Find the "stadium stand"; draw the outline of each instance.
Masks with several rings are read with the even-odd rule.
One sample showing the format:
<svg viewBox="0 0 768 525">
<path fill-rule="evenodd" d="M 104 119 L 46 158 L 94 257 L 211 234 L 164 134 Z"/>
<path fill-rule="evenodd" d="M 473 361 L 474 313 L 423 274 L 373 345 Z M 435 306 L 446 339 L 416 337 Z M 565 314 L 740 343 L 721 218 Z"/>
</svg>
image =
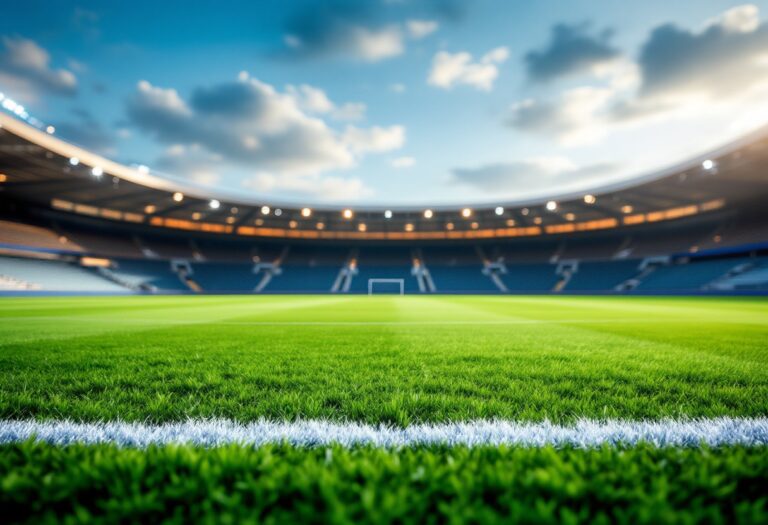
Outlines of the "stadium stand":
<svg viewBox="0 0 768 525">
<path fill-rule="evenodd" d="M 44 250 L 76 252 L 82 252 L 83 248 L 78 244 L 68 237 L 56 234 L 53 230 L 37 226 L 19 223 L 10 221 L 0 220 L 0 245 L 15 247 L 36 248 Z"/>
<path fill-rule="evenodd" d="M 638 274 L 641 260 L 622 260 L 620 261 L 594 261 L 580 262 L 575 272 L 564 286 L 564 291 L 573 292 L 588 292 L 613 291 L 620 285 Z"/>
<path fill-rule="evenodd" d="M 644 278 L 634 289 L 638 291 L 677 291 L 686 290 L 695 291 L 703 289 L 708 284 L 725 275 L 732 269 L 745 262 L 745 259 L 735 258 L 727 258 L 699 261 L 695 260 L 688 262 L 684 260 L 668 265 L 663 265 L 658 267 Z"/>
<path fill-rule="evenodd" d="M 54 292 L 117 293 L 125 293 L 129 290 L 104 278 L 93 271 L 63 261 L 8 257 L 0 257 L 0 280 L 6 283 L 4 288 L 14 290 L 37 290 Z"/>
<path fill-rule="evenodd" d="M 136 289 L 145 289 L 149 291 L 167 291 L 172 292 L 189 291 L 189 287 L 184 283 L 178 273 L 174 272 L 169 261 L 130 259 L 115 260 L 115 267 L 111 269 L 111 273 L 118 279 L 129 284 Z"/>
<path fill-rule="evenodd" d="M 550 264 L 508 264 L 506 267 L 506 273 L 502 273 L 500 277 L 508 292 L 525 293 L 546 293 L 552 291 L 560 280 L 556 272 L 556 265 Z"/>
</svg>

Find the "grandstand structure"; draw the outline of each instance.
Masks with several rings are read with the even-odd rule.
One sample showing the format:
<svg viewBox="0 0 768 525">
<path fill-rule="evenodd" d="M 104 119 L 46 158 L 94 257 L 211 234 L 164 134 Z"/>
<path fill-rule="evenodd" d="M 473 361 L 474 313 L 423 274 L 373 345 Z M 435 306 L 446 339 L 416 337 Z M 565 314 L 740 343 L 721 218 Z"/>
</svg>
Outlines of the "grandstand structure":
<svg viewBox="0 0 768 525">
<path fill-rule="evenodd" d="M 367 293 L 370 279 L 402 280 L 404 293 L 731 293 L 768 291 L 768 133 L 762 131 L 668 169 L 619 184 L 577 194 L 553 195 L 545 199 L 480 205 L 425 207 L 306 207 L 225 193 L 156 175 L 143 166 L 124 166 L 75 146 L 8 115 L 0 114 L 0 290 L 4 293 Z"/>
</svg>

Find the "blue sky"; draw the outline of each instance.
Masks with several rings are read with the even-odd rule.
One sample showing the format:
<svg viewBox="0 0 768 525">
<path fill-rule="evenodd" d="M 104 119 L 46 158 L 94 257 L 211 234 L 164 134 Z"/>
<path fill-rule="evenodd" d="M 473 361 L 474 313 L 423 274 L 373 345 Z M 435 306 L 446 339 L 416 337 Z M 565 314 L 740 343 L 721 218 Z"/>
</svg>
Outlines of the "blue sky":
<svg viewBox="0 0 768 525">
<path fill-rule="evenodd" d="M 0 92 L 23 103 L 31 115 L 55 126 L 57 135 L 122 162 L 148 165 L 154 171 L 197 182 L 299 203 L 494 203 L 594 187 L 660 169 L 732 140 L 768 122 L 768 7 L 764 2 L 746 3 L 709 0 L 624 2 L 608 1 L 390 0 L 310 2 L 265 0 L 258 2 L 6 2 L 0 20 Z"/>
</svg>

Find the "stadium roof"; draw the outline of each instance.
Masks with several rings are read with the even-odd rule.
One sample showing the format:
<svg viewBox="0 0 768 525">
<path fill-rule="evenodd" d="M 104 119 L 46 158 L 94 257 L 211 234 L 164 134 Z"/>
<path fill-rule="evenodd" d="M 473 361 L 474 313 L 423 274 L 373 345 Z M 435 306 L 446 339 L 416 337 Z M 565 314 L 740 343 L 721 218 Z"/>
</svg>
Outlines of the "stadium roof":
<svg viewBox="0 0 768 525">
<path fill-rule="evenodd" d="M 6 198 L 81 215 L 182 230 L 270 237 L 366 239 L 445 239 L 522 237 L 607 229 L 692 216 L 732 207 L 744 208 L 759 205 L 768 188 L 764 173 L 768 172 L 768 138 L 764 130 L 683 164 L 619 185 L 600 187 L 580 194 L 556 195 L 541 200 L 434 207 L 301 207 L 229 193 L 156 176 L 142 166 L 125 166 L 68 143 L 15 118 L 0 114 L 0 188 Z"/>
</svg>

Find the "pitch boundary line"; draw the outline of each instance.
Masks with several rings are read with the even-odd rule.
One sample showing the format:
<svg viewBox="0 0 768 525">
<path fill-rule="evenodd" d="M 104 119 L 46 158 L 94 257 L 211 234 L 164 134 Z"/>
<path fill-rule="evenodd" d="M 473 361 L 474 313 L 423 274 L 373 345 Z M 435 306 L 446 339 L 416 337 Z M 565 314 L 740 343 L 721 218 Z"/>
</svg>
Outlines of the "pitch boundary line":
<svg viewBox="0 0 768 525">
<path fill-rule="evenodd" d="M 735 445 L 750 446 L 768 446 L 768 417 L 752 418 L 719 417 L 684 420 L 667 419 L 656 421 L 602 420 L 582 419 L 570 425 L 560 425 L 549 422 L 520 422 L 500 420 L 484 420 L 413 425 L 401 428 L 383 425 L 317 420 L 282 422 L 263 420 L 247 423 L 218 419 L 153 424 L 116 421 L 85 423 L 66 420 L 41 421 L 23 420 L 0 420 L 0 445 L 33 440 L 57 445 L 82 444 L 114 444 L 119 446 L 144 448 L 151 445 L 186 444 L 208 447 L 230 444 L 253 446 L 284 443 L 302 447 L 313 447 L 330 445 L 392 447 L 441 445 L 446 446 L 495 446 L 504 445 L 530 447 L 544 446 L 590 448 L 606 445 L 636 445 L 644 443 L 659 447 L 674 446 L 682 447 Z"/>
</svg>

